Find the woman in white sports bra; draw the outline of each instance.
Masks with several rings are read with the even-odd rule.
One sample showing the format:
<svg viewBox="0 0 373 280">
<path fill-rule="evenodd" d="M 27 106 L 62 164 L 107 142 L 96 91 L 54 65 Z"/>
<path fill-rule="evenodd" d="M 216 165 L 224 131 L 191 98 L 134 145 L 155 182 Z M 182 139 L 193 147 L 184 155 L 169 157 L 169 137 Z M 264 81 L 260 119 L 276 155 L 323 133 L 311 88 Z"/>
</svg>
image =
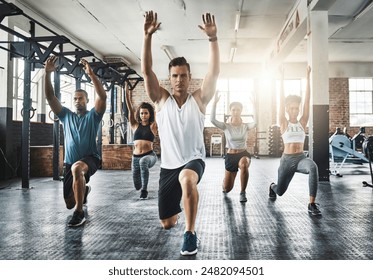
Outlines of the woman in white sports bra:
<svg viewBox="0 0 373 280">
<path fill-rule="evenodd" d="M 294 95 L 290 95 L 285 98 L 283 84 L 283 70 L 282 73 L 280 103 L 280 125 L 284 147 L 284 151 L 280 161 L 280 165 L 278 169 L 278 179 L 277 184 L 271 182 L 269 189 L 269 197 L 272 199 L 276 199 L 277 195 L 282 196 L 286 191 L 295 173 L 298 172 L 305 174 L 309 174 L 309 194 L 310 198 L 308 206 L 308 212 L 313 215 L 320 215 L 321 213 L 318 206 L 315 202 L 318 185 L 318 169 L 316 163 L 311 159 L 305 156 L 304 151 L 305 129 L 309 119 L 310 99 L 310 73 L 311 69 L 308 65 L 307 70 L 307 83 L 304 103 L 303 108 L 303 113 L 298 121 L 298 116 L 300 111 L 301 97 Z M 288 115 L 289 119 L 286 118 L 285 111 Z"/>
</svg>

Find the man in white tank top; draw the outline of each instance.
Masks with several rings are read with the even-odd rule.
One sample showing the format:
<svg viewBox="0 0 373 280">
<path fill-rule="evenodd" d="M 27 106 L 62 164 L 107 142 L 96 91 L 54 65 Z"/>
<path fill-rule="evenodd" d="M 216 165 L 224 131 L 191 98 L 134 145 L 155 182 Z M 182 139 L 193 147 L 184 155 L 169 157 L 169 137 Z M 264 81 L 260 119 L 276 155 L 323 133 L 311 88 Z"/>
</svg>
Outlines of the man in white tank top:
<svg viewBox="0 0 373 280">
<path fill-rule="evenodd" d="M 202 16 L 203 22 L 199 27 L 208 37 L 210 52 L 208 67 L 208 72 L 203 81 L 201 88 L 189 94 L 188 90 L 191 79 L 190 67 L 184 57 L 174 58 L 169 65 L 169 77 L 172 89 L 171 93 L 159 85 L 159 81 L 152 69 L 152 58 L 151 45 L 152 35 L 158 30 L 161 23 L 157 21 L 157 13 L 150 11 L 145 14 L 144 36 L 141 65 L 146 92 L 155 104 L 161 148 L 161 162 L 160 183 L 158 197 L 159 214 L 161 225 L 166 229 L 172 228 L 177 222 L 178 215 L 181 211 L 180 204 L 182 197 L 185 214 L 185 226 L 184 241 L 181 251 L 181 255 L 192 255 L 197 253 L 197 237 L 195 231 L 195 222 L 197 213 L 198 199 L 197 185 L 203 175 L 204 167 L 205 150 L 203 136 L 204 117 L 207 105 L 215 93 L 220 67 L 219 49 L 217 41 L 217 30 L 214 16 L 208 13 Z"/>
</svg>

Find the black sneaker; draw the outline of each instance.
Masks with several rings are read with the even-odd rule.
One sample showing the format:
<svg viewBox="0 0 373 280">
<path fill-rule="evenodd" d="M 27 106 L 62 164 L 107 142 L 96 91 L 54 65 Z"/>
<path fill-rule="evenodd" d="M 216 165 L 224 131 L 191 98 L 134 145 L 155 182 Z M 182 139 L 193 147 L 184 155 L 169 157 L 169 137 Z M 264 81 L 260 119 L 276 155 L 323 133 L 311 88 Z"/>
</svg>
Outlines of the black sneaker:
<svg viewBox="0 0 373 280">
<path fill-rule="evenodd" d="M 273 184 L 274 185 L 276 184 L 272 183 L 271 182 L 269 189 L 269 198 L 272 199 L 276 199 L 277 195 L 273 189 L 271 188 Z"/>
<path fill-rule="evenodd" d="M 86 221 L 84 212 L 79 213 L 78 211 L 74 211 L 74 213 L 72 219 L 69 221 L 68 226 L 71 227 L 76 227 L 82 225 Z"/>
<path fill-rule="evenodd" d="M 148 195 L 148 191 L 146 190 L 141 190 L 140 199 L 143 200 L 147 199 Z"/>
<path fill-rule="evenodd" d="M 184 240 L 182 248 L 180 252 L 183 256 L 193 255 L 197 253 L 198 249 L 197 248 L 197 237 L 196 233 L 194 234 L 190 231 L 188 231 L 184 233 Z"/>
<path fill-rule="evenodd" d="M 83 201 L 83 205 L 86 205 L 88 201 L 87 199 L 89 192 L 90 194 L 91 188 L 89 185 L 86 185 L 86 189 L 84 199 Z"/>
<path fill-rule="evenodd" d="M 308 212 L 314 216 L 321 215 L 321 212 L 318 206 L 320 204 L 314 203 L 309 203 L 308 206 Z"/>
<path fill-rule="evenodd" d="M 247 200 L 246 193 L 244 192 L 240 192 L 240 197 L 239 201 L 243 203 L 246 202 L 247 202 Z"/>
</svg>

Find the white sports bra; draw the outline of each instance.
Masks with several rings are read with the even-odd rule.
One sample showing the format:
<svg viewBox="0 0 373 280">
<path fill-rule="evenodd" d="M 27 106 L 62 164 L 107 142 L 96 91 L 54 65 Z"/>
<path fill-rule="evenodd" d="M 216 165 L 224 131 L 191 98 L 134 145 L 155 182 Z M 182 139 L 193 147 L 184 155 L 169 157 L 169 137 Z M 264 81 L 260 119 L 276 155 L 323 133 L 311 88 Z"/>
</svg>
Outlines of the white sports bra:
<svg viewBox="0 0 373 280">
<path fill-rule="evenodd" d="M 292 123 L 288 122 L 288 126 L 286 130 L 282 135 L 283 142 L 284 144 L 291 143 L 304 143 L 305 137 L 306 135 L 304 130 L 300 122 L 299 121 L 296 123 Z"/>
</svg>

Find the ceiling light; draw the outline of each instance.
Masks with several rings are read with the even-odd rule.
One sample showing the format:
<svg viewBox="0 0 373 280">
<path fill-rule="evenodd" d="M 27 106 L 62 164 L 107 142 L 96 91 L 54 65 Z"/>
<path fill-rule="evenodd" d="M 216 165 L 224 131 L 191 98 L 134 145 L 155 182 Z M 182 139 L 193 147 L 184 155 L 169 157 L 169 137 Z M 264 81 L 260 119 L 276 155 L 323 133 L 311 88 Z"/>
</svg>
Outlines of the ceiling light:
<svg viewBox="0 0 373 280">
<path fill-rule="evenodd" d="M 234 31 L 237 32 L 238 32 L 240 21 L 241 13 L 240 11 L 236 11 L 235 24 Z"/>
<path fill-rule="evenodd" d="M 232 62 L 233 62 L 234 57 L 237 50 L 237 46 L 235 45 L 233 46 L 232 46 L 230 50 L 229 61 Z"/>
<path fill-rule="evenodd" d="M 161 48 L 165 53 L 170 60 L 172 60 L 174 57 L 170 51 L 169 47 L 165 45 L 162 45 Z"/>
</svg>

